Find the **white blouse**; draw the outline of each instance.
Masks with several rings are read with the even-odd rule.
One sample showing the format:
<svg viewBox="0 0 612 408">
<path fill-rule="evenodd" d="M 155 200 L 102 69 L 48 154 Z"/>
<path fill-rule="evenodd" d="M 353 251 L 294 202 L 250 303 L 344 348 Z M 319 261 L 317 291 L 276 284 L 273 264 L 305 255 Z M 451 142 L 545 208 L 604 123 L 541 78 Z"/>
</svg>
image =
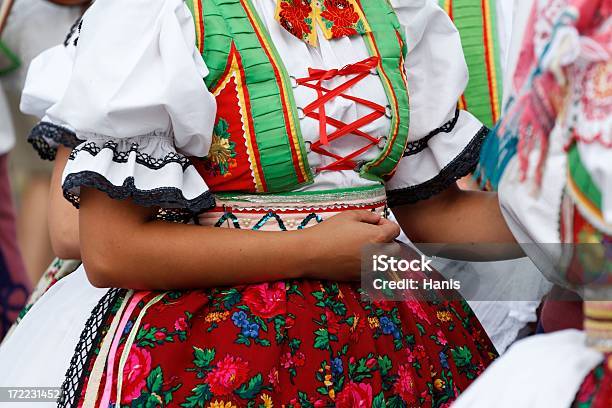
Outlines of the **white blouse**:
<svg viewBox="0 0 612 408">
<path fill-rule="evenodd" d="M 208 191 L 206 185 L 194 168 L 173 160 L 158 168 L 142 165 L 143 157 L 162 159 L 173 153 L 205 157 L 210 146 L 216 110 L 215 100 L 203 82 L 208 70 L 195 46 L 195 29 L 190 11 L 181 0 L 132 0 L 125 2 L 97 0 L 84 15 L 82 25 L 65 47 L 61 45 L 44 52 L 31 65 L 21 105 L 22 111 L 42 117 L 44 121 L 74 132 L 78 140 L 95 142 L 99 151 L 77 147 L 65 170 L 64 180 L 78 180 L 73 175 L 102 179 L 105 185 L 102 189 L 118 197 L 140 196 L 157 189 L 181 191 L 166 201 L 169 206 L 188 206 Z M 468 76 L 458 32 L 444 11 L 432 0 L 390 0 L 408 39 L 408 53 L 405 64 L 410 98 L 409 141 L 416 142 L 447 123 L 445 128 L 429 139 L 426 148 L 402 159 L 396 173 L 387 183 L 387 190 L 407 189 L 406 194 L 421 198 L 435 194 L 469 171 L 477 158 L 483 125 L 469 113 L 462 110 L 454 122 L 457 102 L 467 82 Z M 290 75 L 298 78 L 307 76 L 308 68 L 333 69 L 363 60 L 370 55 L 360 35 L 328 40 L 319 32 L 319 46 L 312 47 L 287 32 L 274 18 L 276 0 L 255 0 L 254 4 Z M 356 171 L 322 171 L 306 189 L 313 190 L 362 186 L 375 183 L 360 177 Z M 343 98 L 334 98 L 325 105 L 330 117 L 349 123 L 370 112 L 368 108 Z M 370 75 L 348 90 L 350 94 L 367 99 L 384 106 L 388 101 L 378 76 Z M 365 145 L 363 139 L 350 135 L 331 142 L 328 150 L 340 155 L 346 155 Z M 383 116 L 360 129 L 376 137 L 387 136 L 391 120 Z M 305 141 L 315 142 L 319 137 L 319 122 L 307 117 L 299 121 Z M 296 105 L 305 106 L 316 98 L 316 91 L 299 85 L 294 91 Z M 312 167 L 324 166 L 334 160 L 310 151 L 307 158 Z M 78 196 L 82 181 L 63 183 L 69 193 Z M 375 146 L 359 156 L 358 160 L 369 160 L 377 156 L 380 148 Z M 41 136 L 52 150 L 57 145 L 58 136 L 46 133 Z M 325 83 L 329 87 L 344 82 L 346 78 L 337 77 Z M 124 153 L 123 160 L 112 160 L 118 151 Z"/>
</svg>

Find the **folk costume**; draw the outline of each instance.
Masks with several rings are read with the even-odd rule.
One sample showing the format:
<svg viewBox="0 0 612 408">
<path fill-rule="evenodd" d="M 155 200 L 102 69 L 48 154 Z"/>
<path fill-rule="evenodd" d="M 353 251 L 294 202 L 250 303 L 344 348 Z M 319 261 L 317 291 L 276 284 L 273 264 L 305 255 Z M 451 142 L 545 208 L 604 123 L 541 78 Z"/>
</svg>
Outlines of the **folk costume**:
<svg viewBox="0 0 612 408">
<path fill-rule="evenodd" d="M 579 330 L 567 329 L 518 342 L 483 375 L 456 403 L 456 407 L 521 406 L 547 406 L 592 408 L 609 407 L 612 402 L 612 301 L 612 258 L 610 247 L 612 228 L 611 193 L 612 127 L 612 1 L 532 0 L 532 8 L 523 8 L 517 22 L 523 27 L 517 31 L 520 37 L 515 44 L 511 91 L 501 122 L 485 143 L 480 170 L 485 180 L 498 189 L 503 212 L 516 237 L 549 280 L 580 294 L 584 313 Z M 529 367 L 529 372 L 519 378 L 512 378 L 520 367 Z"/>
<path fill-rule="evenodd" d="M 90 8 L 65 44 L 45 52 L 32 64 L 21 107 L 44 118 L 30 137 L 38 151 L 51 159 L 59 143 L 74 147 L 64 173 L 64 195 L 78 206 L 81 186 L 96 188 L 115 198 L 157 208 L 160 220 L 192 222 L 211 227 L 282 231 L 308 228 L 346 209 L 366 209 L 386 214 L 387 208 L 424 199 L 439 193 L 474 168 L 486 128 L 470 114 L 456 108 L 467 77 L 459 36 L 447 15 L 432 1 L 357 1 L 215 0 L 115 1 L 99 0 Z M 92 287 L 82 267 L 57 282 L 35 303 L 0 349 L 1 384 L 62 386 L 59 406 L 386 406 L 448 406 L 490 362 L 496 354 L 482 328 L 465 302 L 430 302 L 376 303 L 362 299 L 357 284 L 297 280 L 190 291 L 150 292 Z M 53 85 L 36 79 L 49 68 L 59 75 Z M 233 256 L 231 247 L 210 256 Z"/>
</svg>

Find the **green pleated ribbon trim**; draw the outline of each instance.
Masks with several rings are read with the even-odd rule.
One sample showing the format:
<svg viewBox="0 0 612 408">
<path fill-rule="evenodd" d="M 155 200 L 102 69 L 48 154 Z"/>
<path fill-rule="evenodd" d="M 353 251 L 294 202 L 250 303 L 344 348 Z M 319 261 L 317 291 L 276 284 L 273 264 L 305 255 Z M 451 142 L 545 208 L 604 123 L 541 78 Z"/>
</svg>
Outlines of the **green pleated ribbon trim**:
<svg viewBox="0 0 612 408">
<path fill-rule="evenodd" d="M 406 40 L 403 32 L 394 10 L 386 0 L 364 0 L 360 2 L 368 23 L 372 29 L 371 38 L 367 33 L 363 36 L 371 55 L 380 55 L 381 63 L 377 69 L 391 108 L 391 131 L 386 144 L 379 156 L 362 167 L 359 174 L 364 178 L 379 181 L 383 180 L 393 173 L 402 157 L 405 150 L 408 138 L 410 115 L 409 96 L 404 74 L 404 66 L 402 62 L 407 53 Z"/>
<path fill-rule="evenodd" d="M 202 56 L 209 70 L 205 83 L 212 90 L 225 75 L 232 43 L 236 47 L 241 59 L 245 75 L 246 86 L 248 90 L 257 148 L 266 186 L 265 192 L 280 192 L 289 191 L 314 181 L 307 159 L 307 152 L 300 130 L 297 108 L 293 95 L 291 80 L 273 43 L 250 0 L 186 0 L 196 23 L 196 29 L 202 37 Z M 364 38 L 371 54 L 381 56 L 381 63 L 378 70 L 384 86 L 392 111 L 392 129 L 398 128 L 393 140 L 388 137 L 386 146 L 377 158 L 361 166 L 360 173 L 363 177 L 374 180 L 382 180 L 393 172 L 402 156 L 407 142 L 409 121 L 409 104 L 407 87 L 401 72 L 401 60 L 406 54 L 405 40 L 395 13 L 386 0 L 368 0 L 361 3 L 363 10 L 372 29 L 373 42 L 365 33 Z M 286 90 L 287 107 L 295 125 L 294 129 L 306 180 L 300 183 L 292 157 L 291 141 L 287 132 L 280 86 Z M 280 73 L 280 85 L 275 75 L 273 62 Z M 266 53 L 263 42 L 267 43 L 270 56 Z M 201 9 L 201 17 L 196 13 Z"/>
<path fill-rule="evenodd" d="M 601 191 L 585 167 L 582 161 L 576 145 L 575 144 L 568 150 L 568 164 L 569 176 L 572 180 L 575 187 L 582 193 L 583 197 L 587 199 L 600 211 L 602 210 L 602 196 Z"/>
<path fill-rule="evenodd" d="M 441 7 L 448 13 L 458 30 L 461 38 L 462 46 L 469 73 L 469 80 L 463 95 L 465 106 L 460 106 L 476 116 L 484 125 L 490 128 L 498 121 L 501 110 L 501 103 L 503 79 L 502 75 L 497 18 L 496 1 L 492 0 L 438 0 Z"/>
</svg>

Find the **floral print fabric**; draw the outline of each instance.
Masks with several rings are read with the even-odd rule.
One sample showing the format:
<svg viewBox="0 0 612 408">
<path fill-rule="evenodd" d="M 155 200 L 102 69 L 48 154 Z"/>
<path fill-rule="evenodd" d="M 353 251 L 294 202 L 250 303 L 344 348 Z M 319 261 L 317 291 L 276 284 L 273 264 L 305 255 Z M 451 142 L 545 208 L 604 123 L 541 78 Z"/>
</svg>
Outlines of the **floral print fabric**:
<svg viewBox="0 0 612 408">
<path fill-rule="evenodd" d="M 123 302 L 134 309 L 120 317 L 126 326 L 113 337 L 118 349 L 104 357 L 107 366 L 101 376 L 90 374 L 89 381 L 99 378 L 96 406 L 137 407 L 161 406 L 194 407 L 447 407 L 482 372 L 495 356 L 495 351 L 484 331 L 465 302 L 376 302 L 362 301 L 358 285 L 299 280 L 191 292 L 137 293 Z M 96 389 L 86 382 L 82 389 Z"/>
<path fill-rule="evenodd" d="M 574 402 L 571 408 L 604 408 L 609 407 L 612 400 L 612 354 L 608 353 L 605 359 L 586 376 L 577 394 Z"/>
<path fill-rule="evenodd" d="M 277 5 L 276 18 L 285 29 L 297 37 L 312 45 L 317 45 L 316 25 L 319 25 L 325 37 L 329 39 L 370 32 L 365 19 L 361 13 L 360 7 L 355 0 L 279 0 Z"/>
</svg>

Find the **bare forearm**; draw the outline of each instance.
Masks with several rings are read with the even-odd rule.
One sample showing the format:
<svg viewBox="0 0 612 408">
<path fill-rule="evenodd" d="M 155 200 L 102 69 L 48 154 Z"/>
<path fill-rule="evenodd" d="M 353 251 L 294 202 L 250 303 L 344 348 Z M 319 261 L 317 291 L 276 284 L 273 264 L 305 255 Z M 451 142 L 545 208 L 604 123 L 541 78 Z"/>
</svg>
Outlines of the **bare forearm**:
<svg viewBox="0 0 612 408">
<path fill-rule="evenodd" d="M 129 236 L 129 245 L 124 245 L 125 241 L 117 240 L 107 243 L 106 250 L 98 256 L 112 258 L 103 267 L 102 280 L 93 283 L 99 286 L 111 286 L 138 289 L 188 289 L 243 284 L 294 278 L 301 276 L 304 265 L 298 261 L 304 258 L 300 250 L 300 241 L 299 232 L 257 232 L 245 230 L 235 230 L 167 223 L 162 221 L 155 221 L 142 226 Z M 89 253 L 85 247 L 84 256 L 86 270 L 88 267 Z"/>
<path fill-rule="evenodd" d="M 260 232 L 179 224 L 150 220 L 151 211 L 128 202 L 115 202 L 99 191 L 87 190 L 81 194 L 80 224 L 82 241 L 81 247 L 84 263 L 90 279 L 95 286 L 154 290 L 173 289 L 189 289 L 251 283 L 297 277 L 303 274 L 310 263 L 306 259 L 312 251 L 304 251 L 306 231 L 278 232 Z"/>
<path fill-rule="evenodd" d="M 440 194 L 428 200 L 392 209 L 406 234 L 423 252 L 449 258 L 470 261 L 491 261 L 524 257 L 522 249 L 516 242 L 501 213 L 496 193 L 459 190 L 455 185 Z M 431 243 L 450 244 L 452 245 L 437 246 L 418 245 Z M 473 246 L 462 244 L 479 244 Z"/>
<path fill-rule="evenodd" d="M 59 257 L 65 259 L 80 259 L 79 235 L 78 222 L 78 210 L 69 202 L 63 196 L 61 182 L 62 173 L 71 150 L 60 145 L 57 153 L 51 180 L 49 205 L 48 209 L 49 217 L 48 223 L 51 242 L 54 252 Z"/>
<path fill-rule="evenodd" d="M 501 213 L 496 193 L 473 191 L 462 191 L 454 187 L 431 199 L 393 209 L 394 213 L 403 229 L 413 242 L 424 243 L 516 243 L 515 239 L 506 224 Z"/>
</svg>

